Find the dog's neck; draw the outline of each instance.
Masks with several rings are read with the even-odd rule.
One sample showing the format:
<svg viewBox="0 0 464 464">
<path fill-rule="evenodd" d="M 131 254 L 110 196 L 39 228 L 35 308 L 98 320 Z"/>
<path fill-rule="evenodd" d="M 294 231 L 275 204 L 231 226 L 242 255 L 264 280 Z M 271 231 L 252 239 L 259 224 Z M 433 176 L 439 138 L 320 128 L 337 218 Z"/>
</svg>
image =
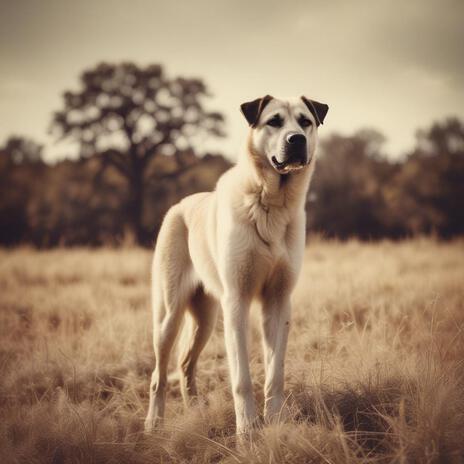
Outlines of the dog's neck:
<svg viewBox="0 0 464 464">
<path fill-rule="evenodd" d="M 256 152 L 249 137 L 246 150 L 238 161 L 243 165 L 242 173 L 246 176 L 243 180 L 245 184 L 247 193 L 259 195 L 260 203 L 265 210 L 269 210 L 275 208 L 285 208 L 290 212 L 296 212 L 304 208 L 307 193 L 314 166 L 312 165 L 293 173 L 284 174 L 280 174 L 273 168 L 265 157 Z"/>
</svg>

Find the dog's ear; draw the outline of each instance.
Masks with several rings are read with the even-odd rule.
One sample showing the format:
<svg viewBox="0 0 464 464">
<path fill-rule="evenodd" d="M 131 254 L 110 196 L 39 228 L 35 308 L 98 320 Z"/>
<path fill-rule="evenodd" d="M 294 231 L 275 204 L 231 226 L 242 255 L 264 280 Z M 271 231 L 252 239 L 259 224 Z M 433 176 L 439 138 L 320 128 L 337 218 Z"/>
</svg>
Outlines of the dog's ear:
<svg viewBox="0 0 464 464">
<path fill-rule="evenodd" d="M 266 106 L 274 97 L 267 95 L 263 97 L 256 99 L 252 101 L 243 103 L 240 108 L 248 123 L 252 127 L 256 127 L 260 116 L 262 112 Z"/>
<path fill-rule="evenodd" d="M 324 120 L 329 108 L 328 104 L 321 103 L 314 100 L 311 100 L 303 96 L 301 98 L 315 118 L 317 126 L 323 124 Z"/>
</svg>

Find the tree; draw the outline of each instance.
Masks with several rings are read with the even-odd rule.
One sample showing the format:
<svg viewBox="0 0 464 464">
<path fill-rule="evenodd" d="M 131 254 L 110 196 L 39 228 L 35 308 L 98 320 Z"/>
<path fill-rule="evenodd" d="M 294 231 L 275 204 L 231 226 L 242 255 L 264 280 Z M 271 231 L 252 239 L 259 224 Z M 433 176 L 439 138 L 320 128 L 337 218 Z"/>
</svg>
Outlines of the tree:
<svg viewBox="0 0 464 464">
<path fill-rule="evenodd" d="M 458 118 L 448 118 L 443 121 L 434 123 L 427 129 L 418 131 L 416 147 L 409 155 L 398 173 L 393 180 L 390 204 L 396 215 L 398 223 L 403 223 L 408 233 L 436 233 L 442 237 L 451 237 L 464 233 L 464 210 L 463 206 L 464 190 L 464 126 Z"/>
<path fill-rule="evenodd" d="M 45 165 L 42 161 L 42 146 L 29 138 L 20 136 L 10 136 L 0 148 L 0 244 L 12 245 L 19 243 L 27 239 L 29 230 L 28 215 L 28 203 L 35 186 L 39 181 L 41 175 L 45 169 Z"/>
<path fill-rule="evenodd" d="M 308 209 L 310 230 L 320 231 L 329 236 L 344 238 L 355 236 L 365 239 L 381 237 L 387 233 L 385 223 L 389 212 L 385 201 L 383 189 L 390 176 L 398 168 L 393 164 L 388 162 L 382 151 L 382 146 L 385 140 L 384 136 L 375 130 L 361 130 L 350 136 L 335 134 L 330 135 L 321 141 L 320 153 L 309 199 Z"/>
<path fill-rule="evenodd" d="M 23 163 L 36 163 L 41 162 L 43 146 L 37 143 L 33 140 L 29 138 L 15 135 L 16 136 L 10 136 L 2 147 L 0 147 L 1 166 L 6 168 L 12 165 L 17 165 Z"/>
<path fill-rule="evenodd" d="M 82 157 L 88 157 L 98 152 L 102 161 L 102 171 L 111 165 L 128 181 L 128 216 L 137 240 L 140 244 L 148 238 L 143 223 L 144 194 L 149 164 L 159 154 L 173 154 L 176 158 L 178 170 L 184 169 L 181 153 L 191 149 L 195 139 L 202 135 L 223 136 L 223 117 L 220 113 L 207 111 L 203 103 L 204 98 L 210 96 L 202 79 L 177 77 L 172 79 L 166 76 L 161 65 L 138 66 L 132 63 L 112 64 L 102 63 L 80 75 L 81 87 L 77 92 L 68 91 L 64 95 L 64 109 L 55 113 L 51 126 L 59 138 L 69 138 L 80 143 Z"/>
</svg>

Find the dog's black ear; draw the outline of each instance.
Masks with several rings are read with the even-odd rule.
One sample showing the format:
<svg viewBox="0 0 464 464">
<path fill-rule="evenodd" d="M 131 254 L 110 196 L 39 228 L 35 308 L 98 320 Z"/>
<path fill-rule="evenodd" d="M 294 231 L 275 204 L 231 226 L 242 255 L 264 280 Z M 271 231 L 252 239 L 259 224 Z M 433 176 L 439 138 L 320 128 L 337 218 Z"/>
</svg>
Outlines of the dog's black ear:
<svg viewBox="0 0 464 464">
<path fill-rule="evenodd" d="M 256 99 L 252 101 L 243 103 L 240 108 L 248 123 L 252 127 L 256 127 L 260 116 L 262 112 L 266 106 L 274 97 L 267 95 L 263 97 Z"/>
<path fill-rule="evenodd" d="M 324 120 L 329 108 L 328 104 L 321 103 L 314 100 L 311 100 L 303 96 L 301 98 L 315 118 L 317 126 L 323 124 Z"/>
</svg>

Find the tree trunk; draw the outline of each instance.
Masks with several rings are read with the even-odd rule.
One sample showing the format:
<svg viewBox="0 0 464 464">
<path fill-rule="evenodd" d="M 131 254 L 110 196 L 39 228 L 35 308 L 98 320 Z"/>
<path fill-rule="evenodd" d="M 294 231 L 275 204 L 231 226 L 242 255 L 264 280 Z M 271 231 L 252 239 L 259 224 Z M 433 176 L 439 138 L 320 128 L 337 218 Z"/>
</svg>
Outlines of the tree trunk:
<svg viewBox="0 0 464 464">
<path fill-rule="evenodd" d="M 132 164 L 132 175 L 129 184 L 129 194 L 130 198 L 128 215 L 135 238 L 136 242 L 140 245 L 144 244 L 146 237 L 145 231 L 143 225 L 144 192 L 143 172 L 143 168 L 139 160 L 134 160 L 137 161 Z"/>
</svg>

